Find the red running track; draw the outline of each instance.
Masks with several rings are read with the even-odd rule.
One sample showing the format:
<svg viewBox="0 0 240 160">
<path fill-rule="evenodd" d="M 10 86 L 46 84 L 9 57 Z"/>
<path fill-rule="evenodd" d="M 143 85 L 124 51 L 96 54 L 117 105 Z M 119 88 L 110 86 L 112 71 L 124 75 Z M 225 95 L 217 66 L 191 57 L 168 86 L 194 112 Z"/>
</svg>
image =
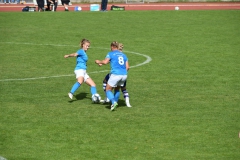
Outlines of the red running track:
<svg viewBox="0 0 240 160">
<path fill-rule="evenodd" d="M 178 6 L 180 11 L 181 10 L 239 10 L 240 8 L 240 2 L 220 2 L 216 3 L 154 3 L 128 4 L 123 3 L 121 4 L 114 4 L 114 5 L 118 6 L 125 7 L 125 10 L 175 10 L 175 7 Z M 34 6 L 34 4 L 0 4 L 0 12 L 21 12 L 23 7 L 28 6 Z M 74 7 L 79 5 L 82 9 L 82 11 L 89 11 L 90 9 L 90 4 L 74 4 L 70 6 L 69 7 L 69 11 L 74 11 Z M 64 7 L 60 5 L 59 5 L 57 9 L 57 11 L 64 11 Z M 110 10 L 110 8 L 113 4 L 108 4 L 108 10 Z"/>
</svg>

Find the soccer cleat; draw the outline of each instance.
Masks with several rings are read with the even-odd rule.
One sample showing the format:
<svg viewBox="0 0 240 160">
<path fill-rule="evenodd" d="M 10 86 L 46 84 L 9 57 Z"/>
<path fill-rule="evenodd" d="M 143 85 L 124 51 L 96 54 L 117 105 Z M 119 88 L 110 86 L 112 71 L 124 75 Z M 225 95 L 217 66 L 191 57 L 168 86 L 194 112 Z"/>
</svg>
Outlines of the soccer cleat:
<svg viewBox="0 0 240 160">
<path fill-rule="evenodd" d="M 111 102 L 110 101 L 107 97 L 103 100 L 107 103 Z"/>
<path fill-rule="evenodd" d="M 72 93 L 68 93 L 69 98 L 72 99 L 73 99 L 73 94 Z"/>
<path fill-rule="evenodd" d="M 125 101 L 127 107 L 133 107 L 130 105 L 129 98 L 130 97 L 127 97 L 126 96 Z"/>
<path fill-rule="evenodd" d="M 104 100 L 105 103 L 109 103 L 110 101 L 106 96 Z"/>
<path fill-rule="evenodd" d="M 100 103 L 109 103 L 110 101 L 106 96 L 104 100 L 100 100 Z"/>
<path fill-rule="evenodd" d="M 115 103 L 111 105 L 111 111 L 115 110 L 118 104 L 117 102 L 113 102 Z"/>
<path fill-rule="evenodd" d="M 100 100 L 100 103 L 105 103 L 105 100 Z"/>
<path fill-rule="evenodd" d="M 127 104 L 127 107 L 133 107 L 129 104 Z"/>
</svg>

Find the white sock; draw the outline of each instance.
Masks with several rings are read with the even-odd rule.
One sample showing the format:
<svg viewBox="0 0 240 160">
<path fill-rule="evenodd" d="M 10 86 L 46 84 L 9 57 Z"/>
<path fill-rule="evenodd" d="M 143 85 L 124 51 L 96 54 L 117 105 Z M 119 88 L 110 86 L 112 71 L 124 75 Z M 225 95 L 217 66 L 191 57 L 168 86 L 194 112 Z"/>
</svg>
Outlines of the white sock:
<svg viewBox="0 0 240 160">
<path fill-rule="evenodd" d="M 129 101 L 129 97 L 126 97 L 125 100 L 125 102 L 127 106 L 131 106 Z"/>
</svg>

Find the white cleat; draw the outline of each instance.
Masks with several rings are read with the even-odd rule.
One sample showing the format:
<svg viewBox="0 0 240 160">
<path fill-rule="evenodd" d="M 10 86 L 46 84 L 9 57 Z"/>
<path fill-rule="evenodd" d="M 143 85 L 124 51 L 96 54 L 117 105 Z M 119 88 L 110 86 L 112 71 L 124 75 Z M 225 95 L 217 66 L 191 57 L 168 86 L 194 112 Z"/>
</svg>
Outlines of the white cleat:
<svg viewBox="0 0 240 160">
<path fill-rule="evenodd" d="M 73 99 L 73 94 L 72 93 L 68 93 L 69 98 L 72 99 Z"/>
<path fill-rule="evenodd" d="M 100 100 L 100 103 L 105 103 L 105 100 Z"/>
<path fill-rule="evenodd" d="M 129 104 L 127 104 L 127 107 L 133 107 Z"/>
<path fill-rule="evenodd" d="M 130 97 L 127 97 L 126 96 L 125 101 L 127 107 L 133 107 L 130 105 L 129 98 Z"/>
<path fill-rule="evenodd" d="M 110 101 L 107 97 L 103 100 L 100 100 L 100 103 L 109 103 Z"/>
<path fill-rule="evenodd" d="M 111 102 L 110 101 L 107 97 L 103 100 L 107 103 Z"/>
</svg>

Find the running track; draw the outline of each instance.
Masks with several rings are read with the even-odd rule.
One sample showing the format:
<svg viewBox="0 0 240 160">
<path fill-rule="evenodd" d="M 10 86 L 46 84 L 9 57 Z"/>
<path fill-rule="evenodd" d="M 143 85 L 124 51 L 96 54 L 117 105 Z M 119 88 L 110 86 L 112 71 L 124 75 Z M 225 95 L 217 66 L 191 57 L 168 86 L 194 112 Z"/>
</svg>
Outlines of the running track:
<svg viewBox="0 0 240 160">
<path fill-rule="evenodd" d="M 240 8 L 240 2 L 229 2 L 227 3 L 223 2 L 221 3 L 154 3 L 134 4 L 124 4 L 126 3 L 119 4 L 115 4 L 113 5 L 120 6 L 124 6 L 125 8 L 125 10 L 174 10 L 177 5 L 179 8 L 179 10 L 239 10 Z M 26 6 L 35 6 L 32 4 L 0 4 L 0 12 L 21 12 L 22 8 Z M 77 6 L 81 6 L 83 11 L 89 11 L 90 9 L 90 4 L 74 4 L 68 8 L 70 11 L 74 11 L 74 7 Z M 64 7 L 59 5 L 57 9 L 57 11 L 64 11 Z M 109 11 L 112 4 L 108 4 L 108 9 Z"/>
</svg>

